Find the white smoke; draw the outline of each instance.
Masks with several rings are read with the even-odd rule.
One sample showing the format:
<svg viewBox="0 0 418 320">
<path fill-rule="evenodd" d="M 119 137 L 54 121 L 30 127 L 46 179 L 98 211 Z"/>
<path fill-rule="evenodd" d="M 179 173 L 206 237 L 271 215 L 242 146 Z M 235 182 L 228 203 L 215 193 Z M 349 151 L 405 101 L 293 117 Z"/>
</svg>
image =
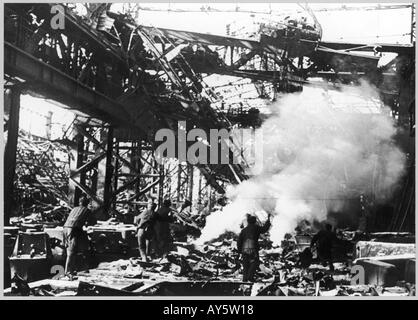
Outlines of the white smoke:
<svg viewBox="0 0 418 320">
<path fill-rule="evenodd" d="M 362 194 L 373 197 L 375 201 L 384 200 L 392 192 L 403 172 L 405 159 L 404 155 L 392 140 L 396 130 L 393 119 L 389 114 L 389 110 L 379 101 L 377 93 L 366 83 L 360 87 L 347 89 L 331 95 L 320 89 L 305 88 L 303 92 L 286 95 L 271 107 L 272 115 L 261 127 L 263 135 L 263 166 L 259 174 L 244 182 L 227 190 L 227 195 L 232 201 L 220 211 L 212 213 L 207 219 L 206 225 L 198 242 L 209 241 L 227 231 L 239 232 L 239 226 L 247 213 L 257 213 L 261 221 L 265 219 L 265 211 L 273 214 L 272 227 L 270 231 L 271 240 L 275 243 L 279 243 L 287 232 L 292 232 L 301 219 L 324 221 L 329 210 L 337 210 L 343 204 L 345 199 L 358 197 Z M 264 211 L 264 216 L 258 214 Z"/>
</svg>

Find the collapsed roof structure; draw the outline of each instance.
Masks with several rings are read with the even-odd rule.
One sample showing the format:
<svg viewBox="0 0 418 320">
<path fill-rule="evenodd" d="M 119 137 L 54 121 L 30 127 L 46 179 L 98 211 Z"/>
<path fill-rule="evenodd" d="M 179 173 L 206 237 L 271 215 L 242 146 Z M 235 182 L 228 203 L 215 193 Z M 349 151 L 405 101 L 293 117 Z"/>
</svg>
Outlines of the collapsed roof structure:
<svg viewBox="0 0 418 320">
<path fill-rule="evenodd" d="M 265 101 L 276 101 L 283 95 L 318 86 L 336 90 L 359 85 L 365 81 L 375 86 L 382 102 L 391 108 L 392 115 L 404 130 L 397 141 L 408 156 L 407 171 L 400 190 L 395 197 L 392 219 L 383 227 L 392 231 L 413 231 L 415 182 L 413 178 L 415 158 L 413 142 L 415 131 L 415 44 L 355 43 L 322 41 L 322 27 L 309 7 L 305 17 L 259 23 L 255 31 L 245 33 L 232 30 L 225 36 L 155 27 L 142 25 L 130 12 L 116 13 L 110 4 L 90 4 L 86 14 L 81 14 L 76 6 L 57 4 L 21 4 L 7 3 L 5 7 L 5 41 L 4 45 L 5 85 L 5 130 L 7 137 L 5 156 L 5 195 L 4 222 L 7 227 L 13 217 L 48 211 L 49 222 L 64 222 L 62 212 L 75 205 L 83 193 L 93 199 L 103 219 L 116 216 L 133 205 L 143 206 L 149 197 L 155 197 L 160 202 L 167 198 L 175 199 L 177 204 L 187 199 L 202 207 L 206 198 L 212 205 L 225 194 L 227 185 L 236 185 L 251 178 L 250 164 L 244 156 L 240 162 L 214 164 L 209 161 L 192 165 L 173 159 L 160 163 L 155 151 L 159 145 L 154 136 L 159 129 L 170 129 L 176 133 L 176 145 L 180 138 L 178 132 L 201 128 L 208 136 L 211 129 L 258 128 L 268 116 L 252 105 L 245 106 L 242 98 L 244 86 L 253 85 L 256 98 Z M 57 142 L 42 138 L 30 141 L 25 132 L 19 131 L 20 97 L 24 93 L 54 101 L 77 115 L 68 132 Z M 31 199 L 22 207 L 22 194 L 29 191 L 27 186 L 36 187 L 34 193 L 44 190 L 47 195 L 41 197 L 41 208 Z M 235 77 L 233 81 L 217 87 L 207 85 L 206 77 L 210 75 Z M 227 152 L 232 156 L 245 153 L 237 138 L 231 137 Z M 222 90 L 223 86 L 231 88 L 239 97 L 235 107 L 228 106 L 227 95 Z M 59 164 L 52 156 L 59 149 L 68 151 L 68 163 Z M 395 58 L 383 66 L 378 65 L 382 54 L 386 53 L 396 54 Z M 223 147 L 220 139 L 204 145 L 209 151 Z M 49 23 L 55 14 L 62 18 L 65 28 Z M 179 128 L 179 120 L 186 123 L 186 128 Z M 50 201 L 51 192 L 58 202 Z M 188 147 L 196 141 L 188 141 Z"/>
</svg>

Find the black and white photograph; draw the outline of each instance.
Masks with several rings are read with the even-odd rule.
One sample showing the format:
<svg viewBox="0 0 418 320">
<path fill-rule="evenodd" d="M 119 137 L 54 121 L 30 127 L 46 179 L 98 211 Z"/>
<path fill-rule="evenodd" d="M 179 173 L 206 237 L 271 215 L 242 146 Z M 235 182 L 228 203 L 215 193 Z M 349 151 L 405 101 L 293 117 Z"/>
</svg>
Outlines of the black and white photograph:
<svg viewBox="0 0 418 320">
<path fill-rule="evenodd" d="M 377 299 L 388 298 L 413 299 L 416 295 L 415 148 L 415 3 L 215 2 L 129 2 L 65 2 L 2 2 L 2 24 L 3 118 L 1 182 L 3 283 L 2 297 L 12 299 L 92 299 L 96 297 L 143 298 L 182 297 L 228 299 Z M 192 306 L 179 308 L 168 303 L 159 314 L 185 316 L 254 315 L 253 304 L 228 303 L 202 310 Z"/>
</svg>

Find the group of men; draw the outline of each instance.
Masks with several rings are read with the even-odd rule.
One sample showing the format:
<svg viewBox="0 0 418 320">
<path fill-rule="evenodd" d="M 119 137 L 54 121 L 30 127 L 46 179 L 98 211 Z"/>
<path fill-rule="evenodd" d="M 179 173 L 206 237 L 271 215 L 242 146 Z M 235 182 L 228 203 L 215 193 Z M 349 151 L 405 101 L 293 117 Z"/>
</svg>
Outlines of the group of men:
<svg viewBox="0 0 418 320">
<path fill-rule="evenodd" d="M 271 225 L 271 215 L 269 214 L 266 223 L 263 225 L 258 225 L 256 217 L 248 214 L 246 220 L 247 224 L 240 232 L 237 243 L 237 250 L 241 258 L 243 270 L 243 282 L 254 282 L 256 273 L 259 265 L 259 241 L 260 235 L 268 231 Z M 332 249 L 338 240 L 330 224 L 325 224 L 325 229 L 320 231 L 314 235 L 311 241 L 309 252 L 316 248 L 318 260 L 324 265 L 328 265 L 330 271 L 334 271 Z"/>
<path fill-rule="evenodd" d="M 157 206 L 151 198 L 147 203 L 146 209 L 136 216 L 135 221 L 137 228 L 137 234 L 139 251 L 142 261 L 149 261 L 151 244 L 153 242 L 156 255 L 164 258 L 169 251 L 173 240 L 171 235 L 170 224 L 176 220 L 174 213 L 172 209 L 170 200 L 164 200 L 161 207 L 156 211 Z M 80 201 L 80 205 L 72 209 L 64 225 L 63 232 L 63 238 L 66 249 L 67 257 L 65 267 L 66 274 L 70 274 L 76 271 L 76 258 L 79 253 L 83 251 L 83 247 L 88 246 L 87 234 L 83 230 L 83 226 L 95 224 L 97 221 L 92 213 L 88 208 L 89 200 L 84 197 Z M 262 225 L 257 224 L 257 218 L 253 215 L 247 214 L 245 226 L 244 225 L 238 237 L 237 246 L 237 250 L 242 262 L 244 282 L 254 282 L 256 273 L 259 265 L 259 241 L 260 235 L 268 231 L 271 225 L 271 215 L 269 214 L 266 222 Z M 336 240 L 336 236 L 332 231 L 332 225 L 326 224 L 325 229 L 318 232 L 313 238 L 311 243 L 311 247 L 316 246 L 319 259 L 324 264 L 328 264 L 331 271 L 333 270 L 332 255 L 331 249 Z M 180 212 L 187 207 L 191 205 L 190 201 L 186 201 L 179 210 Z"/>
<path fill-rule="evenodd" d="M 153 199 L 149 199 L 145 210 L 135 217 L 134 221 L 137 226 L 137 231 L 138 245 L 141 258 L 144 261 L 148 261 L 150 254 L 151 243 L 154 243 L 154 250 L 157 256 L 164 258 L 170 249 L 173 240 L 171 236 L 170 223 L 175 222 L 175 217 L 171 207 L 171 200 L 164 200 L 161 207 L 156 211 L 157 206 Z M 67 253 L 65 268 L 65 274 L 73 274 L 77 268 L 77 257 L 81 256 L 84 259 L 85 254 L 88 249 L 88 241 L 87 234 L 83 229 L 84 226 L 93 225 L 98 222 L 93 213 L 87 208 L 90 202 L 87 197 L 82 197 L 78 206 L 72 209 L 67 218 L 63 228 L 63 242 Z M 192 204 L 186 200 L 179 211 L 183 210 Z"/>
<path fill-rule="evenodd" d="M 164 258 L 169 250 L 172 239 L 170 229 L 170 223 L 174 222 L 175 218 L 171 209 L 171 200 L 164 200 L 162 206 L 156 211 L 157 206 L 151 198 L 147 204 L 147 208 L 143 212 L 136 216 L 134 221 L 138 229 L 137 233 L 139 250 L 142 261 L 148 261 L 150 255 L 151 241 L 155 243 L 154 249 L 155 247 L 156 254 Z"/>
</svg>

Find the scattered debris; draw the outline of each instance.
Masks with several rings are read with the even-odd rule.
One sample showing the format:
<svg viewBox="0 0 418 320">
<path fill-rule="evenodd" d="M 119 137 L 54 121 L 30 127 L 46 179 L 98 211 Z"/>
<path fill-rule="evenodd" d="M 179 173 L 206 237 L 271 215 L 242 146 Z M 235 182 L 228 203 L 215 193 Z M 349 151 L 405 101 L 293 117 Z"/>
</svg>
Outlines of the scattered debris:
<svg viewBox="0 0 418 320">
<path fill-rule="evenodd" d="M 116 295 L 214 295 L 283 296 L 407 296 L 415 293 L 415 285 L 404 281 L 392 281 L 389 286 L 383 287 L 381 282 L 372 282 L 360 285 L 352 285 L 351 263 L 349 259 L 334 263 L 335 270 L 331 272 L 308 253 L 309 249 L 299 250 L 296 245 L 290 253 L 278 246 L 260 250 L 260 262 L 256 283 L 243 283 L 240 262 L 234 248 L 235 238 L 232 234 L 226 234 L 202 246 L 195 245 L 193 241 L 187 242 L 175 241 L 174 248 L 165 259 L 155 259 L 148 262 L 142 261 L 138 258 L 121 259 L 110 262 L 102 262 L 95 268 L 80 272 L 70 282 L 63 277 L 50 283 L 46 280 L 35 287 L 31 284 L 31 294 L 50 296 L 97 295 L 111 294 Z M 402 260 L 403 255 L 393 257 Z M 402 244 L 387 244 L 394 247 Z M 398 249 L 390 252 L 404 252 Z M 71 289 L 66 283 L 73 283 Z M 353 248 L 357 245 L 353 242 Z M 358 261 L 370 261 L 364 259 Z M 62 285 L 56 285 L 62 281 Z M 27 294 L 27 290 L 22 292 Z"/>
</svg>

